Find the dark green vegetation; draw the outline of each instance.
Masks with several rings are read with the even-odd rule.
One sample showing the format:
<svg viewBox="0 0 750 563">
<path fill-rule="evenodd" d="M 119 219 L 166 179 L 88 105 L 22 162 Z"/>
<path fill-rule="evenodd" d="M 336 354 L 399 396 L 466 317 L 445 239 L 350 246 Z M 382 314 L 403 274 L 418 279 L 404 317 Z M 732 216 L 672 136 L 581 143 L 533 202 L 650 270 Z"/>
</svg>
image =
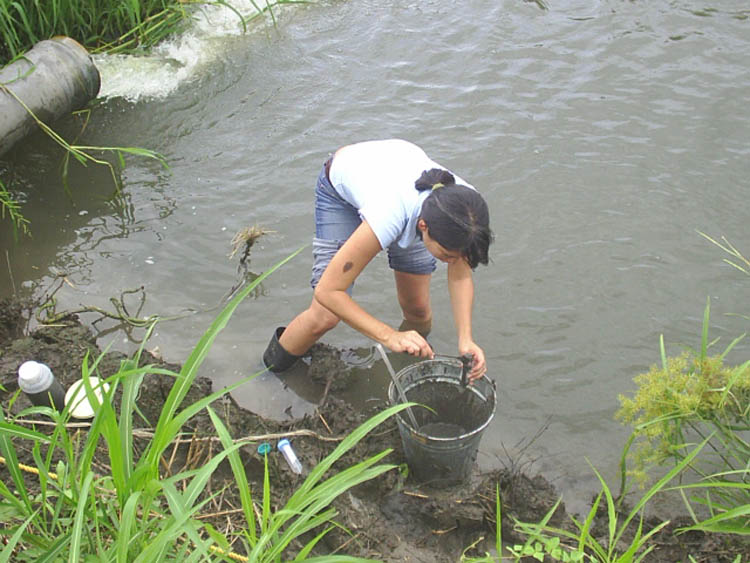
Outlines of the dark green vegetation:
<svg viewBox="0 0 750 563">
<path fill-rule="evenodd" d="M 0 0 L 0 62 L 6 63 L 28 50 L 37 42 L 58 35 L 65 35 L 73 38 L 91 50 L 148 47 L 178 29 L 188 16 L 186 9 L 190 3 L 167 0 L 102 1 L 78 0 Z"/>
<path fill-rule="evenodd" d="M 304 3 L 304 0 L 278 0 L 259 3 L 252 2 L 253 8 L 250 14 L 244 14 L 227 1 L 177 0 L 0 0 L 0 64 L 4 64 L 21 55 L 39 41 L 58 35 L 65 35 L 76 40 L 92 52 L 130 52 L 151 47 L 163 39 L 178 32 L 189 22 L 191 14 L 205 6 L 221 5 L 235 12 L 238 18 L 238 25 L 243 27 L 253 19 L 267 13 L 274 19 L 273 8 L 283 4 Z"/>
</svg>

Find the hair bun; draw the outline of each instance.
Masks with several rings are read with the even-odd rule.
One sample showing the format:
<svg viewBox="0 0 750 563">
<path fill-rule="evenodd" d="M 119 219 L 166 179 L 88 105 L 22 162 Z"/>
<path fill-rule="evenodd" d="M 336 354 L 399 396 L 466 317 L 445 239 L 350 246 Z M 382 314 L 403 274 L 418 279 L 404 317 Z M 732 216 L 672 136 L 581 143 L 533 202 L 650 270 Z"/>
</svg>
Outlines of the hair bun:
<svg viewBox="0 0 750 563">
<path fill-rule="evenodd" d="M 444 169 L 434 168 L 429 170 L 424 171 L 415 183 L 415 187 L 418 191 L 433 190 L 445 186 L 455 184 L 455 178 L 453 174 Z"/>
</svg>

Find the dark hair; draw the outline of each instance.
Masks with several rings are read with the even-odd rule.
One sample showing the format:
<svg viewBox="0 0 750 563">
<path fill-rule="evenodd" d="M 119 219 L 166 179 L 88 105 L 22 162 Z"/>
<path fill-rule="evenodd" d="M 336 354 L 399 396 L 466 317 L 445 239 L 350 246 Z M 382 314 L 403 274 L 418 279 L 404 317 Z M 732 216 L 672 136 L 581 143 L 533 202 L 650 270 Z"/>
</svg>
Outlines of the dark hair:
<svg viewBox="0 0 750 563">
<path fill-rule="evenodd" d="M 473 270 L 480 264 L 488 264 L 488 249 L 493 239 L 493 234 L 489 226 L 489 213 L 487 204 L 479 192 L 467 186 L 455 183 L 455 178 L 450 172 L 435 168 L 424 172 L 415 183 L 415 187 L 418 191 L 433 190 L 422 205 L 420 216 L 428 226 L 431 238 L 447 250 L 460 252 Z"/>
</svg>

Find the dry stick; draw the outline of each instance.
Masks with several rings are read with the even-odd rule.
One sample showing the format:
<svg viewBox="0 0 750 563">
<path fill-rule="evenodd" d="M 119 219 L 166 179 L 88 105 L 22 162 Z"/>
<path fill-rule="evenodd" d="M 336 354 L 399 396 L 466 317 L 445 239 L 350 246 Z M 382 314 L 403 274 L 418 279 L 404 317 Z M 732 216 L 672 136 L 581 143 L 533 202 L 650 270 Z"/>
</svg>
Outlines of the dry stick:
<svg viewBox="0 0 750 563">
<path fill-rule="evenodd" d="M 199 519 L 203 519 L 217 517 L 239 513 L 245 510 L 242 508 L 235 508 L 216 512 L 196 515 L 194 518 Z"/>
<path fill-rule="evenodd" d="M 37 425 L 44 426 L 57 426 L 57 422 L 36 420 L 21 419 L 17 419 L 13 421 L 14 423 L 25 424 Z M 83 428 L 87 428 L 91 426 L 91 422 L 82 422 L 78 423 L 68 423 L 63 426 L 68 429 Z"/>
<path fill-rule="evenodd" d="M 306 429 L 301 429 L 280 433 L 273 433 L 257 435 L 252 435 L 234 439 L 232 443 L 251 442 L 255 442 L 286 437 L 299 437 L 299 436 L 316 438 L 321 441 L 336 442 L 341 441 L 345 438 L 333 436 L 332 437 L 324 436 L 314 431 Z M 57 426 L 57 423 L 49 421 L 41 421 L 25 419 L 17 419 L 13 422 L 20 424 L 24 424 L 50 426 Z M 202 441 L 219 442 L 220 438 L 213 436 L 207 436 L 188 439 L 177 439 L 173 441 L 180 444 L 189 443 L 193 440 Z M 139 438 L 154 438 L 153 429 L 143 429 L 134 429 L 133 436 Z M 81 423 L 70 423 L 63 425 L 67 428 L 75 428 L 90 427 L 92 423 L 86 422 Z"/>
<path fill-rule="evenodd" d="M 409 491 L 402 491 L 403 494 L 408 496 L 412 496 L 418 498 L 427 499 L 431 498 L 429 496 L 422 493 L 413 492 Z"/>
<path fill-rule="evenodd" d="M 351 537 L 346 541 L 342 544 L 337 547 L 332 551 L 331 555 L 334 555 L 339 552 L 350 543 L 356 539 L 361 535 L 361 532 L 357 532 L 356 534 Z"/>
<path fill-rule="evenodd" d="M 13 295 L 15 296 L 17 295 L 11 266 L 9 258 L 9 253 L 7 249 L 5 251 L 7 265 L 12 288 L 13 290 Z"/>
<path fill-rule="evenodd" d="M 287 437 L 302 436 L 312 437 L 322 441 L 336 442 L 345 439 L 342 437 L 327 437 L 311 430 L 303 429 L 279 433 L 273 433 L 249 436 L 235 439 L 231 442 L 234 444 L 249 442 L 254 442 L 270 440 Z M 141 430 L 134 430 L 133 435 L 140 438 L 153 438 L 153 431 L 143 429 Z M 206 436 L 193 438 L 197 441 L 219 442 L 221 438 L 214 436 Z M 192 439 L 175 439 L 174 442 L 181 443 L 190 443 Z"/>
<path fill-rule="evenodd" d="M 319 413 L 319 417 L 322 422 L 330 434 L 332 434 L 332 430 L 323 416 L 322 413 Z"/>
</svg>

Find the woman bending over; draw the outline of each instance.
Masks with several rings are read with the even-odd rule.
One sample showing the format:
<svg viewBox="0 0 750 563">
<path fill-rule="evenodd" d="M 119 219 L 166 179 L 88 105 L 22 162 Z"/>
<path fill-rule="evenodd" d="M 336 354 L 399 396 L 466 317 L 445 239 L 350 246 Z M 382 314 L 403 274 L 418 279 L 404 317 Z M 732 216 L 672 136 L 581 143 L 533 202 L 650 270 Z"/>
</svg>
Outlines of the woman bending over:
<svg viewBox="0 0 750 563">
<path fill-rule="evenodd" d="M 311 283 L 314 293 L 310 306 L 284 327 L 277 328 L 263 356 L 264 364 L 275 373 L 285 371 L 321 337 L 341 320 L 368 337 L 396 352 L 403 352 L 423 358 L 431 358 L 434 352 L 424 338 L 431 329 L 430 280 L 438 260 L 447 263 L 448 287 L 457 334 L 459 355 L 470 354 L 474 359 L 469 377 L 476 380 L 486 372 L 485 354 L 472 336 L 473 269 L 488 262 L 488 248 L 493 239 L 486 202 L 474 187 L 429 158 L 421 148 L 405 140 L 391 139 L 363 142 L 342 147 L 325 163 L 318 179 L 315 195 L 315 237 L 313 241 L 314 260 Z M 352 285 L 367 265 L 382 249 L 387 249 L 389 264 L 394 273 L 398 298 L 404 319 L 398 330 L 375 318 L 352 299 Z"/>
</svg>

